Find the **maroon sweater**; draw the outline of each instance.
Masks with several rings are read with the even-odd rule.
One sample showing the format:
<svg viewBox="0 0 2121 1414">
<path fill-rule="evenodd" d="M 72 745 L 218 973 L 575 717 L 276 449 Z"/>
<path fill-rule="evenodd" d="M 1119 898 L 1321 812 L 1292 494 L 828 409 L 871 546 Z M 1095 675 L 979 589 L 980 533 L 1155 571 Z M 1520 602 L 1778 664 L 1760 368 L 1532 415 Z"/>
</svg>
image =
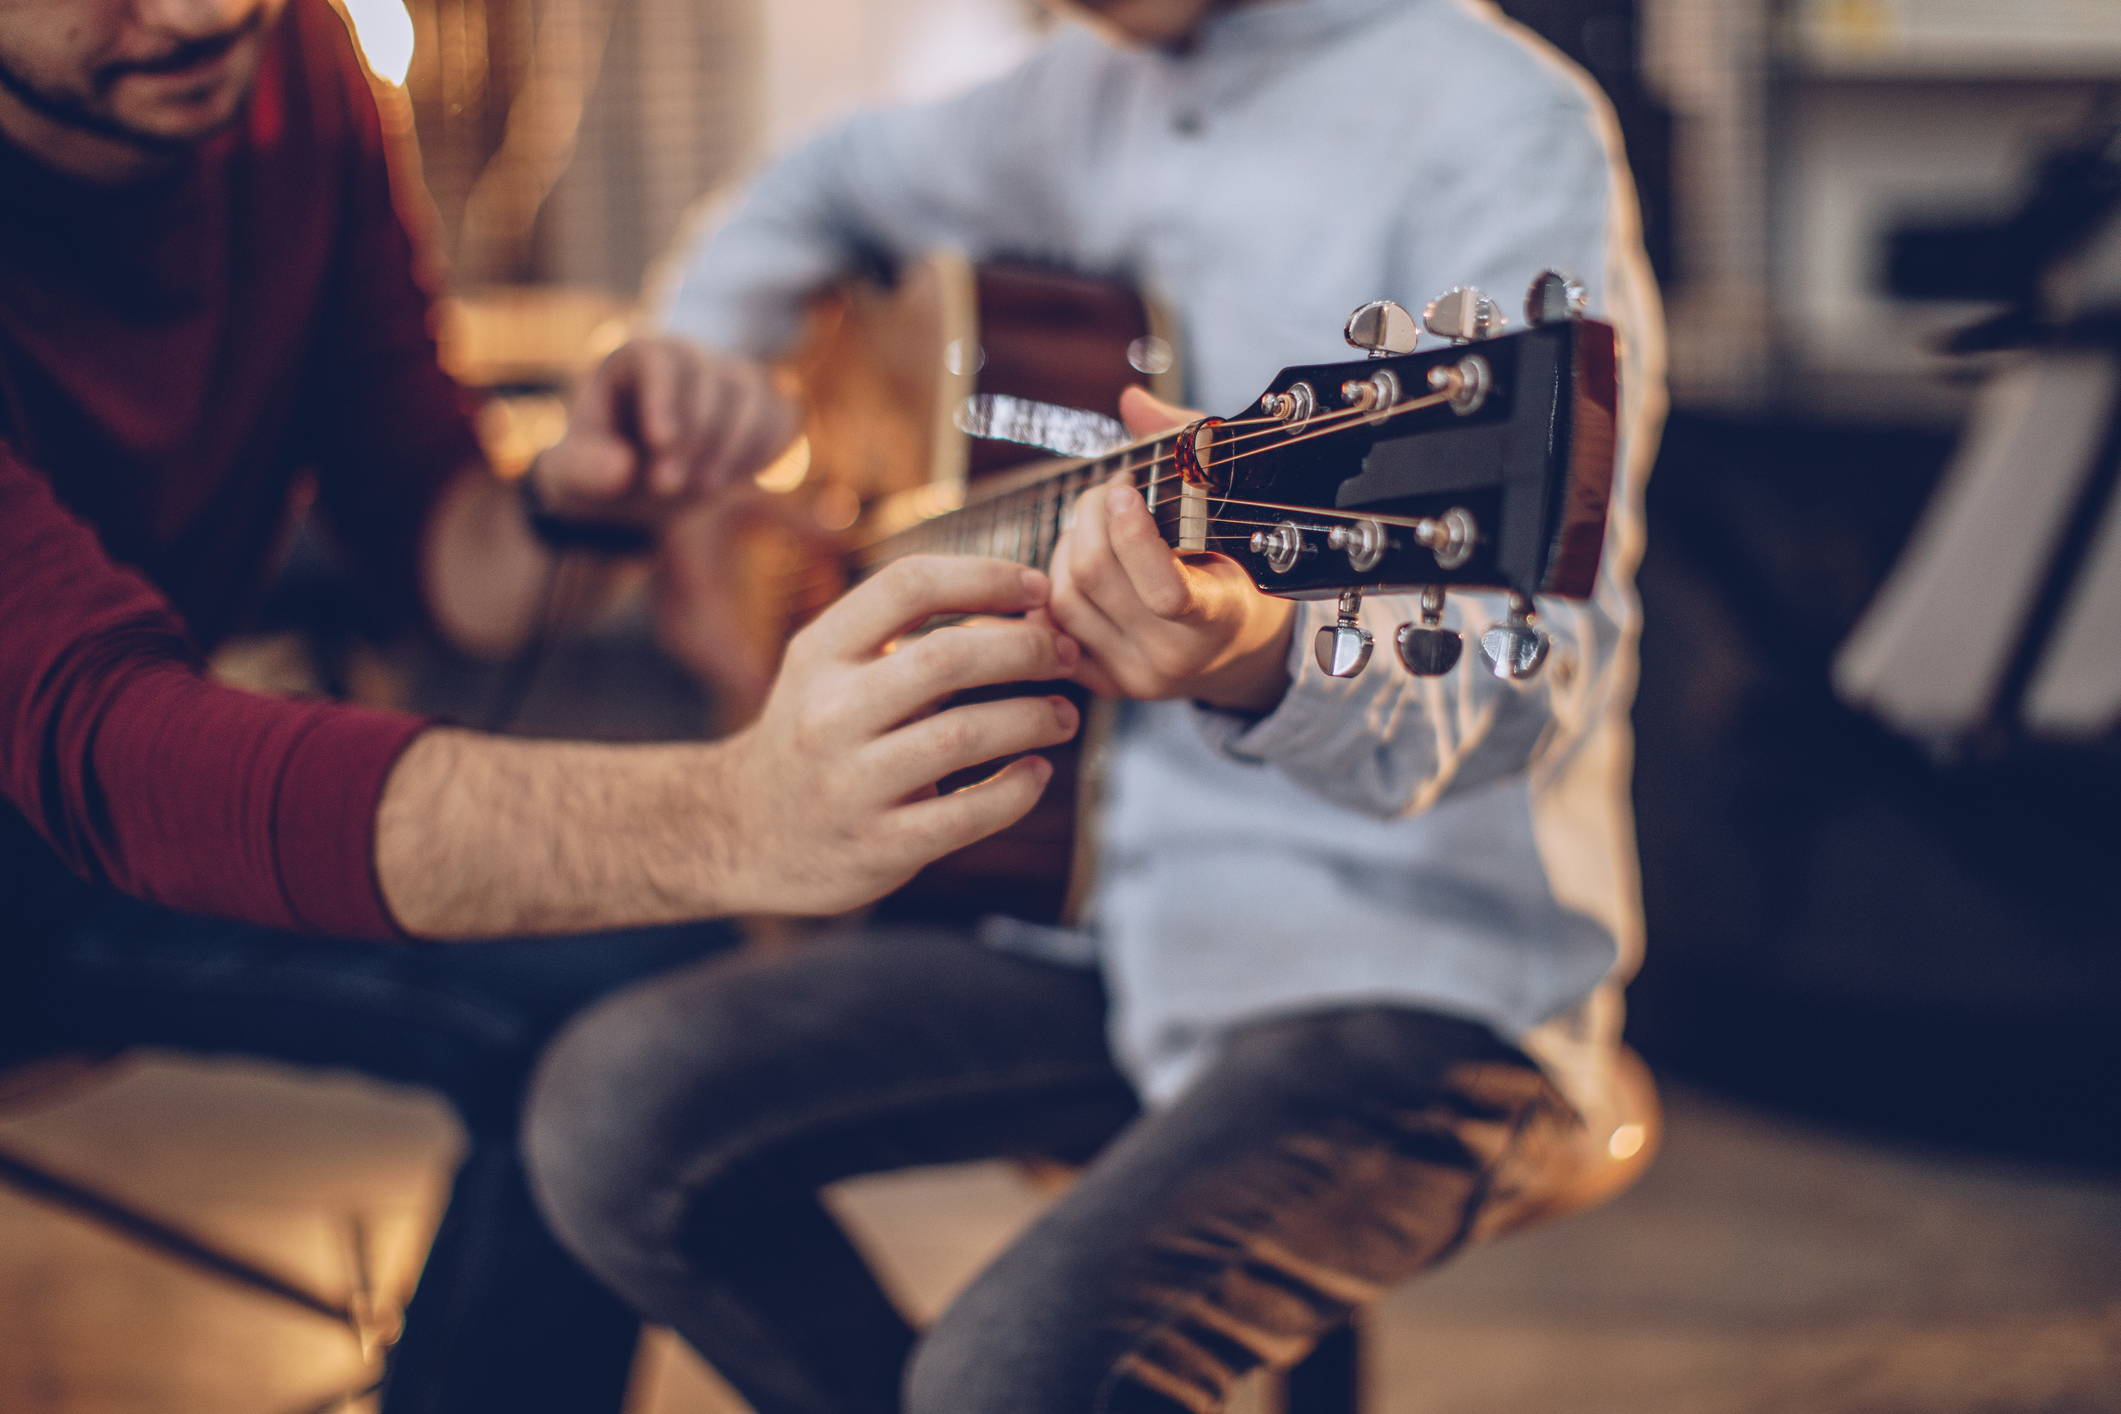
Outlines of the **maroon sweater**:
<svg viewBox="0 0 2121 1414">
<path fill-rule="evenodd" d="M 0 143 L 0 798 L 28 824 L 0 819 L 0 895 L 25 888 L 56 859 L 82 877 L 176 909 L 346 937 L 396 936 L 373 876 L 374 811 L 390 764 L 422 723 L 404 715 L 261 697 L 206 681 L 198 654 L 241 623 L 277 564 L 299 471 L 315 471 L 318 508 L 382 612 L 417 614 L 420 539 L 443 484 L 479 454 L 457 389 L 438 368 L 408 238 L 393 209 L 377 115 L 343 24 L 322 0 L 295 0 L 274 35 L 246 116 L 169 177 L 123 191 L 88 187 L 50 172 Z"/>
</svg>

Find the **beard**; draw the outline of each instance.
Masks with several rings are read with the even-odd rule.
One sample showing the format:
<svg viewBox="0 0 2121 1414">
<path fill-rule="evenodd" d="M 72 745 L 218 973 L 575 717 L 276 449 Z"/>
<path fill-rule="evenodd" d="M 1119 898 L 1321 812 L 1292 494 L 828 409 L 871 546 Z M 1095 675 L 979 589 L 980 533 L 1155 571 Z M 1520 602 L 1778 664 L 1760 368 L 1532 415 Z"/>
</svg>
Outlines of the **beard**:
<svg viewBox="0 0 2121 1414">
<path fill-rule="evenodd" d="M 37 115 L 69 129 L 121 143 L 152 156 L 182 154 L 232 124 L 241 114 L 249 96 L 247 90 L 226 115 L 204 129 L 173 136 L 130 124 L 112 113 L 106 96 L 126 74 L 175 70 L 241 43 L 261 28 L 265 13 L 256 11 L 240 26 L 216 36 L 188 42 L 153 60 L 108 64 L 93 72 L 86 92 L 43 84 L 21 71 L 0 52 L 0 88 Z"/>
</svg>

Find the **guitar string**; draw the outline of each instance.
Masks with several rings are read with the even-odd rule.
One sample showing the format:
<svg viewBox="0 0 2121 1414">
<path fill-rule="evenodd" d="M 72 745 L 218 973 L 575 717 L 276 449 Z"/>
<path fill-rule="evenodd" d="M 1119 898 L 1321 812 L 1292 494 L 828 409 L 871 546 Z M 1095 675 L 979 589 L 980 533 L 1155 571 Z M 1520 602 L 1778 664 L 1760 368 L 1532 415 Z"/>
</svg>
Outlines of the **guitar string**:
<svg viewBox="0 0 2121 1414">
<path fill-rule="evenodd" d="M 1217 421 L 1203 467 L 1212 469 L 1257 453 L 1233 452 L 1225 456 L 1216 455 L 1222 448 L 1275 436 L 1288 426 L 1278 418 L 1255 417 Z M 1165 433 L 1084 461 L 1073 467 L 1049 472 L 1031 483 L 1000 487 L 968 500 L 951 513 L 960 513 L 1023 495 L 1098 464 L 1121 461 L 1132 451 L 1144 449 L 1173 434 Z M 1359 408 L 1318 414 L 1304 424 L 1307 431 L 1278 445 L 1289 445 L 1338 430 L 1346 422 L 1379 415 Z M 1176 462 L 1176 450 L 1156 455 L 1146 461 L 1114 467 L 1113 476 Z M 1431 395 L 1415 402 L 1397 405 L 1385 411 L 1386 416 L 1434 405 L 1444 395 Z M 1223 436 L 1223 429 L 1258 425 L 1264 423 L 1274 424 L 1260 430 Z M 1171 477 L 1155 478 L 1148 485 L 1164 484 Z"/>
<path fill-rule="evenodd" d="M 1043 514 L 1040 508 L 1054 484 L 1087 471 L 1093 480 L 1099 475 L 1089 469 L 1101 462 L 1123 461 L 1130 449 L 1121 449 L 1070 468 L 1045 474 L 1039 480 L 982 495 L 959 506 L 854 548 L 857 554 L 876 550 L 898 539 L 938 527 L 955 517 L 974 514 L 984 508 L 1007 515 Z M 1212 441 L 1203 465 L 1208 471 L 1253 456 L 1334 433 L 1348 422 L 1366 418 L 1377 421 L 1440 404 L 1449 398 L 1447 391 L 1400 404 L 1380 414 L 1357 408 L 1319 416 L 1307 424 L 1307 431 L 1279 442 L 1273 447 L 1215 455 L 1227 443 L 1242 443 L 1274 436 L 1284 424 L 1272 418 L 1231 419 L 1217 424 L 1217 429 L 1273 421 L 1276 427 Z M 1178 461 L 1176 450 L 1129 465 L 1116 466 L 1106 482 Z M 1152 477 L 1135 488 L 1145 492 L 1184 478 L 1182 473 Z M 1088 487 L 1079 487 L 1053 498 L 1073 504 Z M 1153 446 L 1155 441 L 1146 439 L 1140 446 Z M 898 554 L 919 553 L 909 549 Z M 1324 514 L 1347 514 L 1320 510 Z"/>
<path fill-rule="evenodd" d="M 1167 432 L 1144 437 L 1091 458 L 1077 459 L 1075 466 L 1043 472 L 1027 482 L 1016 479 L 1036 468 L 1026 468 L 1016 473 L 1004 473 L 994 479 L 1010 483 L 990 488 L 977 488 L 979 493 L 954 510 L 963 511 L 1027 492 L 1047 483 L 1100 463 L 1119 461 L 1134 452 L 1146 449 L 1178 434 Z M 1216 420 L 1216 430 L 1274 424 L 1256 432 L 1237 433 L 1228 439 L 1234 443 L 1272 435 L 1285 424 L 1279 418 L 1255 416 Z M 1176 460 L 1174 452 L 1160 454 L 1146 462 L 1135 463 L 1129 470 Z M 1211 446 L 1219 445 L 1223 439 L 1218 436 Z M 1339 418 L 1340 413 L 1320 415 Z"/>
<path fill-rule="evenodd" d="M 1340 430 L 1345 423 L 1367 418 L 1379 421 L 1446 402 L 1454 394 L 1449 389 L 1400 403 L 1382 411 L 1354 408 L 1319 413 L 1304 422 L 1305 431 L 1277 445 L 1292 445 Z M 1289 425 L 1281 419 L 1269 416 L 1214 420 L 1213 437 L 1203 465 L 1208 468 L 1228 464 L 1253 453 L 1234 452 L 1221 458 L 1214 454 L 1223 447 L 1275 436 Z M 953 509 L 962 512 L 1026 493 L 1044 484 L 1096 464 L 1118 460 L 1174 434 L 1164 432 L 1083 461 L 1070 470 L 1048 472 L 1030 483 L 998 487 Z M 1132 471 L 1176 461 L 1175 450 L 1115 471 Z M 1223 429 L 1269 425 L 1255 431 L 1223 437 Z M 1155 485 L 1171 478 L 1162 478 L 1148 484 Z"/>
<path fill-rule="evenodd" d="M 1037 481 L 984 496 L 963 506 L 896 531 L 855 549 L 865 570 L 920 551 L 910 546 L 894 554 L 877 555 L 873 553 L 901 538 L 923 534 L 997 540 L 1004 520 L 1028 517 L 1039 523 L 1033 527 L 1009 526 L 1011 538 L 1031 540 L 1035 557 L 1050 560 L 1051 544 L 1037 554 L 1037 543 L 1044 538 L 1044 505 L 1053 486 L 1104 461 L 1123 460 L 1130 449 L 1123 448 L 1063 471 L 1050 472 Z M 1241 460 L 1336 433 L 1346 423 L 1364 419 L 1379 422 L 1449 402 L 1453 390 L 1442 390 L 1380 411 L 1349 409 L 1310 419 L 1302 433 L 1285 437 L 1272 447 L 1231 451 L 1221 457 L 1214 454 L 1225 444 L 1248 442 L 1274 436 L 1284 425 L 1277 419 L 1262 417 L 1222 420 L 1216 429 L 1272 422 L 1277 426 L 1212 441 L 1204 468 L 1226 467 Z M 1366 519 L 1414 528 L 1422 522 L 1414 518 L 1258 501 L 1211 493 L 1208 499 L 1220 505 L 1236 505 L 1354 521 Z M 1116 467 L 1110 480 L 1178 461 L 1175 449 L 1131 466 Z M 947 522 L 984 508 L 998 522 L 977 530 L 961 522 L 953 532 Z M 1080 486 L 1050 498 L 1071 510 L 1090 487 Z M 1183 473 L 1152 477 L 1136 489 L 1147 491 L 1183 478 Z M 1271 527 L 1281 522 L 1241 521 L 1217 515 L 1216 523 Z M 1143 439 L 1136 449 L 1154 446 L 1160 438 Z M 1004 504 L 1011 499 L 1020 503 L 1013 511 Z M 796 577 L 813 577 L 809 571 L 796 571 Z M 1221 536 L 1217 539 L 1244 539 L 1249 537 Z"/>
<path fill-rule="evenodd" d="M 811 585 L 821 588 L 839 583 L 846 577 L 829 564 L 780 572 L 781 592 L 792 595 Z M 1216 514 L 1212 518 L 1214 525 L 1272 529 L 1291 522 L 1284 520 L 1252 520 Z M 1298 514 L 1343 514 L 1334 512 L 1319 512 L 1309 508 L 1237 500 L 1232 498 L 1217 498 L 1221 504 L 1256 506 L 1288 510 Z M 1420 519 L 1358 513 L 1355 519 L 1370 519 L 1382 523 L 1418 528 Z M 1036 545 L 1041 536 L 1033 535 L 1036 552 L 1032 560 L 1015 560 L 1036 567 L 1041 562 L 1050 564 L 1054 544 Z M 1248 543 L 1251 537 L 1245 534 L 1211 534 L 1204 537 L 1205 541 L 1235 541 Z M 1331 526 L 1298 524 L 1298 529 L 1315 532 L 1330 531 Z M 906 554 L 918 554 L 920 550 L 908 550 Z"/>
<path fill-rule="evenodd" d="M 1379 422 L 1411 412 L 1438 406 L 1449 401 L 1450 391 L 1442 391 L 1395 405 L 1381 412 L 1353 409 L 1320 417 L 1312 421 L 1323 424 L 1278 442 L 1273 448 L 1259 448 L 1249 451 L 1234 451 L 1220 458 L 1215 455 L 1220 438 L 1213 442 L 1203 464 L 1206 469 L 1228 466 L 1238 461 L 1335 433 L 1347 422 L 1367 418 Z M 926 527 L 938 525 L 951 516 L 967 514 L 982 507 L 997 506 L 1006 499 L 1024 497 L 1035 489 L 1042 493 L 1055 481 L 1085 470 L 1094 463 L 1087 462 L 1068 471 L 1050 473 L 1048 480 L 983 497 L 938 516 L 883 537 L 863 549 L 882 545 L 899 536 L 916 533 Z M 1175 462 L 1178 456 L 1175 451 L 1153 457 L 1145 462 L 1115 468 L 1111 478 Z M 1136 489 L 1147 490 L 1182 478 L 1183 473 L 1152 478 Z M 1339 516 L 1345 519 L 1365 519 L 1360 513 L 1311 508 L 1313 513 Z M 1276 428 L 1229 439 L 1234 442 L 1250 441 L 1274 435 Z M 1210 499 L 1236 504 L 1248 504 L 1211 493 Z M 1125 453 L 1116 451 L 1099 461 L 1121 458 Z M 1282 508 L 1274 503 L 1249 503 L 1274 508 Z M 1073 494 L 1079 499 L 1080 489 Z"/>
<path fill-rule="evenodd" d="M 1277 450 L 1338 432 L 1346 423 L 1366 419 L 1379 422 L 1411 412 L 1439 406 L 1449 401 L 1453 392 L 1445 390 L 1397 404 L 1382 411 L 1351 409 L 1317 416 L 1306 422 L 1304 432 L 1287 437 L 1270 448 L 1257 448 L 1250 451 L 1233 451 L 1224 456 L 1216 456 L 1226 440 L 1215 436 L 1201 465 L 1210 471 L 1271 450 Z M 1178 460 L 1175 451 L 1132 466 L 1116 468 L 1114 475 L 1158 466 Z M 1276 427 L 1227 439 L 1230 443 L 1242 443 L 1276 435 L 1283 425 L 1276 419 L 1254 419 L 1249 422 L 1276 421 Z M 967 504 L 963 510 L 1027 492 L 1033 488 L 1023 487 Z M 1152 478 L 1137 489 L 1148 490 L 1182 478 L 1182 474 Z M 1219 424 L 1217 428 L 1239 424 L 1235 420 Z M 1055 479 L 1068 473 L 1054 473 Z"/>
</svg>

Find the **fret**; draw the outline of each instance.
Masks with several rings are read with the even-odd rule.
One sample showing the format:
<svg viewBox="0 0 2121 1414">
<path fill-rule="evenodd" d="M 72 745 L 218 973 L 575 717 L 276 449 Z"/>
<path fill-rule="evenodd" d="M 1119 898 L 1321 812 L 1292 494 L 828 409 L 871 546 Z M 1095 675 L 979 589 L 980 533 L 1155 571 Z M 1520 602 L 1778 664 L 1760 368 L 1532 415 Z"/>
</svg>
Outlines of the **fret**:
<svg viewBox="0 0 2121 1414">
<path fill-rule="evenodd" d="M 1042 568 L 1050 568 L 1054 544 L 1057 537 L 1054 532 L 1055 487 L 1051 481 L 1041 483 L 1038 489 L 1034 535 L 1035 562 Z"/>
<path fill-rule="evenodd" d="M 1175 437 L 1165 437 L 1119 450 L 1094 460 L 1072 460 L 1047 471 L 1001 472 L 999 482 L 1007 488 L 980 497 L 975 485 L 969 504 L 928 516 L 871 544 L 865 553 L 873 565 L 914 553 L 990 557 L 1042 569 L 1050 568 L 1055 550 L 1084 495 L 1122 474 L 1143 493 L 1153 509 L 1173 495 L 1166 468 L 1175 445 Z"/>
</svg>

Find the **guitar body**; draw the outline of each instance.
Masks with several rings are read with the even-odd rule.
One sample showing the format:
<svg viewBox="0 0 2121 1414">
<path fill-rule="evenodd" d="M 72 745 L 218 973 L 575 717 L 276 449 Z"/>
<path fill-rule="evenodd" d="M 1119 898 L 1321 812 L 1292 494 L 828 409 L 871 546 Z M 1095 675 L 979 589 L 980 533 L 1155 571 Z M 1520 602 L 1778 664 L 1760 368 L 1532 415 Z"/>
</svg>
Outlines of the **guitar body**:
<svg viewBox="0 0 2121 1414">
<path fill-rule="evenodd" d="M 1175 399 L 1177 379 L 1164 322 L 1131 287 L 1022 264 L 971 265 L 944 252 L 906 263 L 892 283 L 857 281 L 823 295 L 812 305 L 810 338 L 791 365 L 802 386 L 810 461 L 802 488 L 831 524 L 861 506 L 925 488 L 958 500 L 988 478 L 1049 456 L 1039 448 L 969 436 L 957 429 L 953 415 L 974 392 L 1000 394 L 1117 417 L 1120 393 L 1143 382 Z M 934 863 L 877 907 L 880 919 L 965 923 L 992 912 L 1049 924 L 1070 920 L 1087 887 L 1096 772 L 1088 769 L 1109 729 L 1111 709 L 1074 684 L 1040 683 L 995 690 L 995 694 L 1065 693 L 1084 710 L 1084 727 L 1074 742 L 1043 752 L 1056 771 L 1038 806 L 1019 824 Z M 943 781 L 946 792 L 991 774 L 991 765 Z M 796 618 L 821 608 L 839 586 L 836 577 Z"/>
</svg>

